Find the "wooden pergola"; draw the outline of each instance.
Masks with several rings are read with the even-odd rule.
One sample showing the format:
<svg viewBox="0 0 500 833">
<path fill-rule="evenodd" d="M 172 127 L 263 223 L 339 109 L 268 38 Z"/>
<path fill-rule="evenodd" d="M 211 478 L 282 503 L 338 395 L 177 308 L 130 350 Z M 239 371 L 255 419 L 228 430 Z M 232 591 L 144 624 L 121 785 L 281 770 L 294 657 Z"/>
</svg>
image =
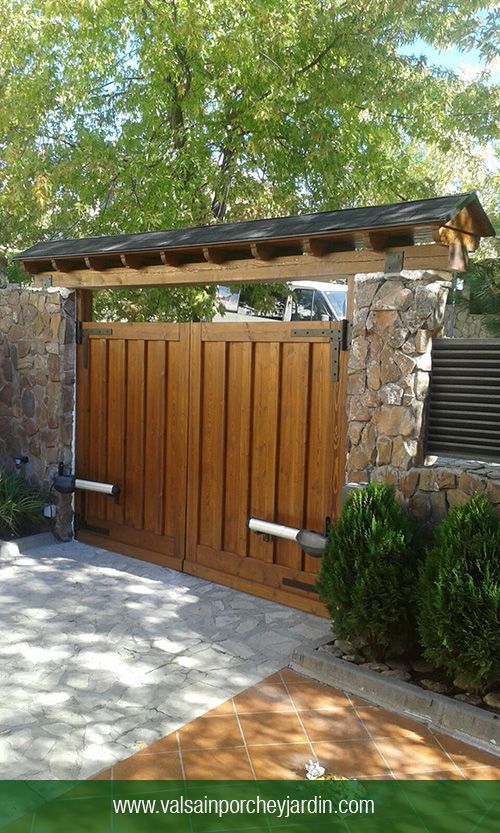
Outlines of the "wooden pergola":
<svg viewBox="0 0 500 833">
<path fill-rule="evenodd" d="M 350 276 L 357 273 L 386 272 L 417 269 L 464 271 L 467 265 L 468 253 L 476 249 L 482 237 L 494 235 L 494 230 L 475 192 L 394 204 L 271 219 L 124 235 L 55 240 L 40 242 L 17 256 L 26 271 L 34 276 L 35 285 L 87 289 L 276 282 L 297 279 L 327 279 Z"/>
</svg>

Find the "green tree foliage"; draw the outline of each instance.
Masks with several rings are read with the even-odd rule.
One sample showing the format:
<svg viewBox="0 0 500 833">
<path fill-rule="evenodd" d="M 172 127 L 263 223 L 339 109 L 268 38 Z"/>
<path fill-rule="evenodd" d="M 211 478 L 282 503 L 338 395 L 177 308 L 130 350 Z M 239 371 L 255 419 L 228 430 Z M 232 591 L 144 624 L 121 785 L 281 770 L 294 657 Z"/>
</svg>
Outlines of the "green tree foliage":
<svg viewBox="0 0 500 833">
<path fill-rule="evenodd" d="M 436 530 L 435 544 L 428 552 L 421 566 L 418 587 L 418 628 L 424 655 L 429 661 L 453 675 L 467 678 L 471 686 L 481 691 L 500 683 L 500 521 L 484 496 L 477 494 L 464 505 L 451 510 Z"/>
<path fill-rule="evenodd" d="M 331 528 L 326 552 L 322 560 L 318 581 L 318 588 L 332 619 L 332 628 L 336 635 L 368 646 L 374 659 L 402 654 L 414 641 L 413 603 L 418 546 L 413 524 L 396 499 L 394 487 L 388 484 L 371 484 L 365 489 L 355 490 L 346 503 L 340 516 Z"/>
<path fill-rule="evenodd" d="M 495 132 L 495 95 L 486 71 L 468 82 L 410 52 L 418 36 L 437 47 L 477 48 L 485 60 L 495 57 L 494 4 L 489 0 L 117 0 L 0 0 L 0 246 L 9 253 L 43 238 L 139 231 L 415 198 L 482 184 L 488 189 L 488 164 L 483 157 Z M 161 310 L 168 317 L 179 306 L 179 317 L 190 304 L 199 312 L 200 290 L 187 289 L 183 296 L 160 294 Z M 133 293 L 126 308 L 143 307 L 139 315 L 150 316 L 159 299 Z"/>
<path fill-rule="evenodd" d="M 466 306 L 471 314 L 481 314 L 485 316 L 485 327 L 491 336 L 500 338 L 500 257 L 472 261 L 463 276 L 467 294 L 457 293 L 457 303 L 462 306 Z"/>
</svg>

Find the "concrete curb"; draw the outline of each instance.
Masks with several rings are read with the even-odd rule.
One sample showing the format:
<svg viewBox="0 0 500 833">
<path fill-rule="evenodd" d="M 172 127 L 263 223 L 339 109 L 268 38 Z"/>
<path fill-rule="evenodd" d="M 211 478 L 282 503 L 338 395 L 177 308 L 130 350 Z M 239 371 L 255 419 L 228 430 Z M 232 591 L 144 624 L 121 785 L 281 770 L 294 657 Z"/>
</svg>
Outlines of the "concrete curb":
<svg viewBox="0 0 500 833">
<path fill-rule="evenodd" d="M 290 667 L 298 672 L 324 683 L 337 687 L 400 714 L 428 724 L 439 730 L 500 756 L 500 717 L 492 713 L 429 691 L 397 679 L 385 677 L 378 673 L 319 651 L 300 647 L 293 652 Z"/>
<path fill-rule="evenodd" d="M 12 541 L 5 541 L 0 539 L 0 556 L 15 556 L 38 547 L 45 546 L 52 544 L 57 543 L 52 532 L 45 532 L 19 538 Z"/>
</svg>

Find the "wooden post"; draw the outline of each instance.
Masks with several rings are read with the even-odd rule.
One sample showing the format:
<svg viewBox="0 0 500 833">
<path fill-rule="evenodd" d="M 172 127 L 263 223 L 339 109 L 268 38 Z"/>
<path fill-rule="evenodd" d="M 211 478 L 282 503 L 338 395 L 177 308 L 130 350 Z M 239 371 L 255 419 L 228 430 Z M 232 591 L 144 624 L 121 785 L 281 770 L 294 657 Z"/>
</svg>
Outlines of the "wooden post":
<svg viewBox="0 0 500 833">
<path fill-rule="evenodd" d="M 81 322 L 92 321 L 93 309 L 93 300 L 92 291 L 87 289 L 76 289 L 76 320 Z"/>
</svg>

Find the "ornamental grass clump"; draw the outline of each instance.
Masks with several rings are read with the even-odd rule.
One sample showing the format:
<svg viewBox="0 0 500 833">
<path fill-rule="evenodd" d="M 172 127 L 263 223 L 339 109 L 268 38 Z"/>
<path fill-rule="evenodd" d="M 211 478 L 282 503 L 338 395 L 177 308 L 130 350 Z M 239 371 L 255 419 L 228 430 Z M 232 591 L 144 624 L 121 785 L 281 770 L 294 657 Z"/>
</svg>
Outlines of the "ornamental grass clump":
<svg viewBox="0 0 500 833">
<path fill-rule="evenodd" d="M 387 656 L 402 655 L 416 641 L 413 611 L 418 549 L 415 525 L 398 503 L 393 485 L 379 483 L 353 492 L 347 501 L 339 518 L 331 527 L 326 551 L 322 561 L 317 586 L 332 618 L 332 629 L 337 636 L 366 648 L 365 653 L 374 659 L 380 660 Z"/>
<path fill-rule="evenodd" d="M 485 691 L 500 683 L 500 521 L 487 499 L 479 493 L 464 504 L 451 510 L 436 530 L 434 546 L 428 550 L 421 567 L 418 585 L 418 627 L 424 658 L 451 675 L 467 681 L 471 690 Z"/>
<path fill-rule="evenodd" d="M 25 521 L 32 522 L 40 515 L 44 505 L 44 501 L 39 491 L 24 480 L 21 476 L 11 472 L 0 471 L 0 538 L 17 534 Z"/>
</svg>

